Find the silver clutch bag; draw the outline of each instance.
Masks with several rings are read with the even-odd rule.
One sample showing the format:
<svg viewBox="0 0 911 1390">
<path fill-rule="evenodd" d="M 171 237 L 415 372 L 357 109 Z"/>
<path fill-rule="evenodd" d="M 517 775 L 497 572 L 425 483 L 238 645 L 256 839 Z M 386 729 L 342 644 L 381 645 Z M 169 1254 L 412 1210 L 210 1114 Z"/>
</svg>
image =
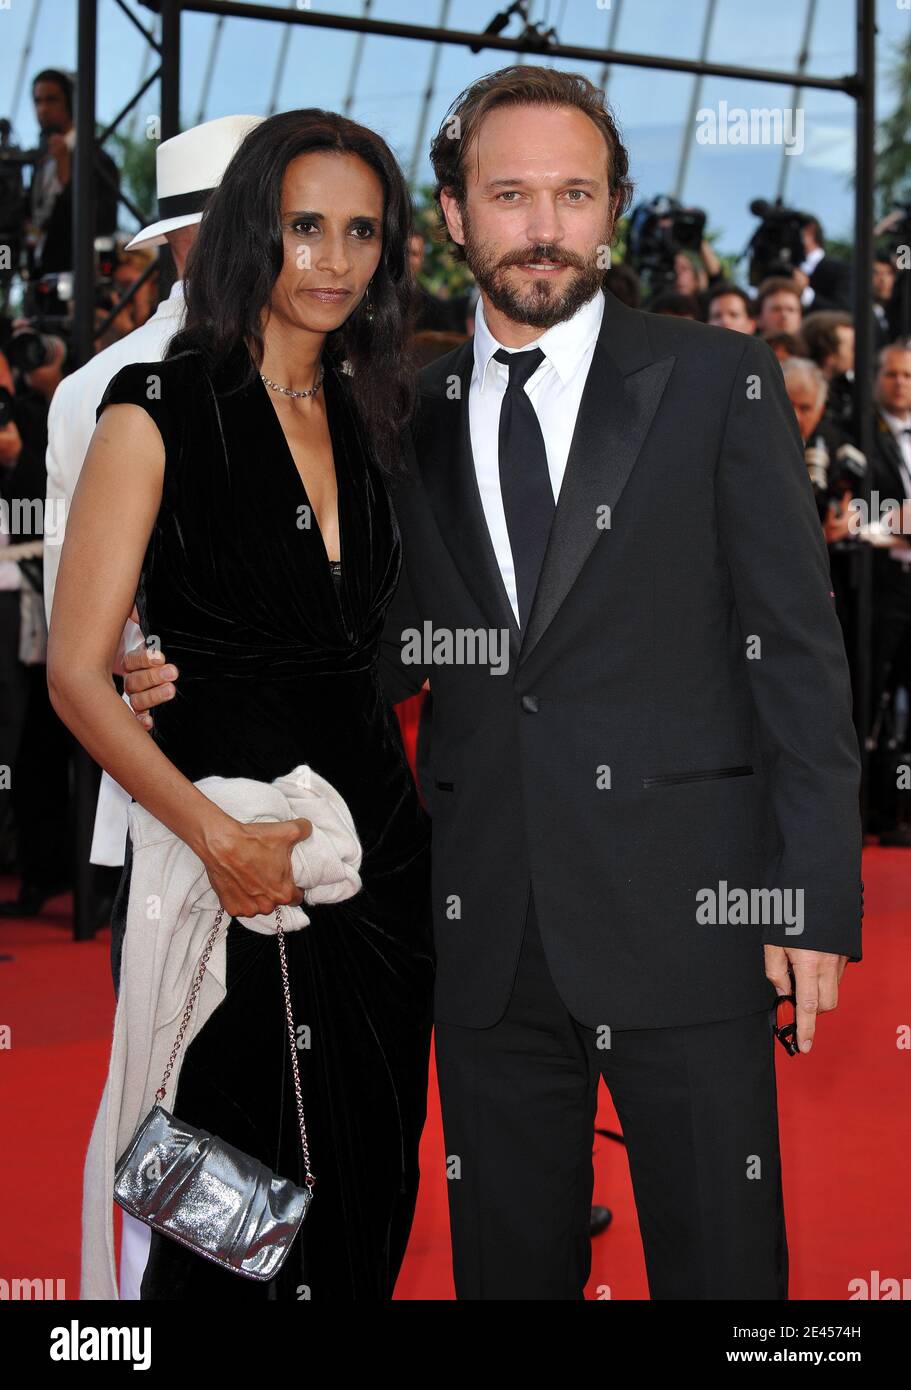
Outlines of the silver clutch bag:
<svg viewBox="0 0 911 1390">
<path fill-rule="evenodd" d="M 135 1218 L 234 1273 L 262 1281 L 272 1279 L 284 1261 L 310 1205 L 315 1179 L 310 1167 L 280 907 L 276 907 L 277 931 L 295 1092 L 305 1170 L 305 1188 L 273 1174 L 261 1162 L 206 1131 L 183 1123 L 160 1105 L 224 915 L 220 908 L 205 948 L 172 1051 L 154 1103 L 115 1166 L 114 1199 Z"/>
</svg>

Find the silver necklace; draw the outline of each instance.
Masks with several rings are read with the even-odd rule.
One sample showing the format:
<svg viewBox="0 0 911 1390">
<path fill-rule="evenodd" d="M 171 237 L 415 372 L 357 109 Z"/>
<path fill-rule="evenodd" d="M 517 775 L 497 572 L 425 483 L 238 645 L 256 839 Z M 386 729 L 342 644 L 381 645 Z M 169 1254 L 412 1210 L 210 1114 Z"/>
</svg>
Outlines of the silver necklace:
<svg viewBox="0 0 911 1390">
<path fill-rule="evenodd" d="M 265 385 L 271 389 L 291 398 L 305 398 L 316 394 L 322 385 L 324 374 L 324 369 L 321 361 L 317 380 L 313 387 L 298 391 L 281 385 L 260 373 L 261 379 Z"/>
</svg>

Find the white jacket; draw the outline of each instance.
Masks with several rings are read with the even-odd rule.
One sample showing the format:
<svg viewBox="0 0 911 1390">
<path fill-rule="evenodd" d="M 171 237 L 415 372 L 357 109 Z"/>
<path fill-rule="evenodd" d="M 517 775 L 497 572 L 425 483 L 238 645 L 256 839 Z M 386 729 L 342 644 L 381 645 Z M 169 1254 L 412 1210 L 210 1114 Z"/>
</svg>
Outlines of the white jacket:
<svg viewBox="0 0 911 1390">
<path fill-rule="evenodd" d="M 119 1298 L 114 1250 L 113 1191 L 115 1165 L 155 1100 L 206 941 L 220 906 L 199 857 L 151 814 L 133 802 L 129 814 L 133 857 L 119 992 L 108 1075 L 90 1140 L 84 1167 L 81 1300 L 103 1300 Z M 195 783 L 202 792 L 234 818 L 243 822 L 274 821 L 303 817 L 313 822 L 312 834 L 292 849 L 293 876 L 307 903 L 337 903 L 355 895 L 360 888 L 361 847 L 347 803 L 333 787 L 304 764 L 270 784 L 250 779 L 209 777 Z M 226 996 L 225 922 L 217 937 L 162 1104 L 172 1109 L 182 1057 L 191 1040 Z M 282 909 L 283 925 L 289 932 L 309 925 L 309 919 L 301 906 Z M 275 914 L 235 919 L 253 931 L 275 934 Z"/>
<path fill-rule="evenodd" d="M 96 423 L 96 410 L 108 384 L 122 367 L 135 362 L 162 361 L 171 338 L 180 326 L 185 305 L 182 280 L 172 286 L 169 298 L 161 303 L 146 323 L 98 354 L 61 382 L 53 397 L 48 418 L 47 477 L 44 558 L 44 592 L 46 619 L 50 622 L 61 547 L 64 539 L 66 518 Z M 102 865 L 119 865 L 123 863 L 128 821 L 129 795 L 105 772 L 100 784 L 90 861 Z M 123 650 L 128 651 L 143 643 L 140 629 L 130 621 L 124 630 Z"/>
</svg>

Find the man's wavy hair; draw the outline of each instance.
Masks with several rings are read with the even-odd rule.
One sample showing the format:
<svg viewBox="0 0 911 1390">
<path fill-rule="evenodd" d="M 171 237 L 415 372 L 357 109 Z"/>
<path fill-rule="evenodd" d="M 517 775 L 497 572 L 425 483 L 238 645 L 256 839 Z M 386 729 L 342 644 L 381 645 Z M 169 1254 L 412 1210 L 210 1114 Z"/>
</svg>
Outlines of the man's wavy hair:
<svg viewBox="0 0 911 1390">
<path fill-rule="evenodd" d="M 196 241 L 189 255 L 186 276 L 186 316 L 183 329 L 170 341 L 168 357 L 191 348 L 201 352 L 210 370 L 222 364 L 241 341 L 249 345 L 252 357 L 250 380 L 263 358 L 261 319 L 284 261 L 281 202 L 284 171 L 295 157 L 316 151 L 357 155 L 378 175 L 384 191 L 381 255 L 367 295 L 374 316 L 368 321 L 363 300 L 336 332 L 328 334 L 324 350 L 327 364 L 350 363 L 351 396 L 360 423 L 382 469 L 394 473 L 399 463 L 399 435 L 412 411 L 415 395 L 414 375 L 404 351 L 406 316 L 413 288 L 406 246 L 413 215 L 406 182 L 391 150 L 379 135 L 341 115 L 315 107 L 275 114 L 251 130 L 240 145 L 216 190 L 209 197 Z"/>
<path fill-rule="evenodd" d="M 440 201 L 441 190 L 448 189 L 464 209 L 467 194 L 466 159 L 476 140 L 481 123 L 490 111 L 503 106 L 539 105 L 552 108 L 573 107 L 583 112 L 597 125 L 607 144 L 610 194 L 619 194 L 614 224 L 630 207 L 635 186 L 629 175 L 629 157 L 603 92 L 582 74 L 534 66 L 512 65 L 480 78 L 468 87 L 453 101 L 431 145 L 431 161 L 436 179 L 435 193 L 442 232 L 449 237 Z M 450 239 L 450 251 L 457 260 L 465 260 L 464 247 Z"/>
</svg>

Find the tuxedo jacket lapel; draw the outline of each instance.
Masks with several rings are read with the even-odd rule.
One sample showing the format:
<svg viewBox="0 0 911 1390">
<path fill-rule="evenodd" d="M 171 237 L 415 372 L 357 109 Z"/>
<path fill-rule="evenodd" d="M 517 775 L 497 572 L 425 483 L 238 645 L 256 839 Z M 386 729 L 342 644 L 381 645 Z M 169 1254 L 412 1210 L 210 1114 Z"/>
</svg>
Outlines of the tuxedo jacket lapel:
<svg viewBox="0 0 911 1390">
<path fill-rule="evenodd" d="M 469 391 L 474 359 L 472 338 L 459 348 L 454 358 L 447 358 L 445 375 L 433 374 L 431 392 L 423 397 L 414 435 L 423 481 L 445 543 L 469 591 L 493 628 L 508 629 L 512 664 L 518 659 L 520 631 L 504 585 L 486 522 L 477 482 L 470 437 L 469 414 Z"/>
<path fill-rule="evenodd" d="M 442 535 L 463 580 L 492 627 L 508 629 L 513 669 L 530 655 L 553 620 L 597 541 L 609 532 L 609 519 L 625 486 L 646 437 L 676 358 L 672 356 L 655 361 L 647 339 L 645 316 L 627 309 L 605 290 L 605 311 L 581 401 L 536 595 L 524 634 L 520 631 L 501 576 L 478 489 L 470 438 L 469 391 L 474 360 L 473 339 L 422 372 L 422 398 L 413 433 L 422 478 Z"/>
<path fill-rule="evenodd" d="M 644 317 L 626 308 L 606 291 L 604 316 L 582 396 L 541 574 L 520 650 L 520 664 L 525 662 L 558 612 L 599 538 L 610 534 L 610 520 L 644 442 L 676 359 L 672 356 L 655 361 L 649 346 Z"/>
<path fill-rule="evenodd" d="M 902 473 L 902 465 L 903 461 L 899 445 L 894 435 L 882 415 L 877 410 L 876 423 L 880 438 L 882 449 L 882 456 L 892 474 L 895 498 L 900 498 L 904 496 L 904 485 Z"/>
</svg>

